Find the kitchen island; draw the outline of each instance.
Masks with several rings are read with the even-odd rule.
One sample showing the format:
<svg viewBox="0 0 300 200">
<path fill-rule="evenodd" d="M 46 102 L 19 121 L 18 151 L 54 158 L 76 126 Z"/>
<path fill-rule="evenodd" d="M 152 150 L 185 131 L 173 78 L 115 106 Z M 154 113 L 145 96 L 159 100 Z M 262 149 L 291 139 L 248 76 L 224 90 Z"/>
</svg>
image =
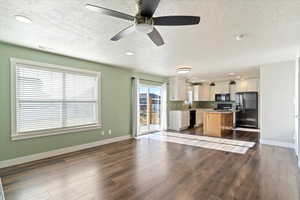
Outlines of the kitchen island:
<svg viewBox="0 0 300 200">
<path fill-rule="evenodd" d="M 234 111 L 222 111 L 210 110 L 206 110 L 204 111 L 203 130 L 203 134 L 207 136 L 221 137 L 231 132 L 233 128 L 233 123 Z"/>
</svg>

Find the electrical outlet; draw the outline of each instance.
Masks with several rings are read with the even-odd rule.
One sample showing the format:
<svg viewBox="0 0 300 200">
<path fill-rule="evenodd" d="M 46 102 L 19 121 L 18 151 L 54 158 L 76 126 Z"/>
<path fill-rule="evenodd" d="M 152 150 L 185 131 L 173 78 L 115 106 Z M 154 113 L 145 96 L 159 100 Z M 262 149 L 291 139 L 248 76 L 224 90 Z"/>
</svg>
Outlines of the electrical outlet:
<svg viewBox="0 0 300 200">
<path fill-rule="evenodd" d="M 105 135 L 105 133 L 103 129 L 101 133 L 103 135 Z"/>
<path fill-rule="evenodd" d="M 110 128 L 108 132 L 110 136 L 112 132 Z"/>
</svg>

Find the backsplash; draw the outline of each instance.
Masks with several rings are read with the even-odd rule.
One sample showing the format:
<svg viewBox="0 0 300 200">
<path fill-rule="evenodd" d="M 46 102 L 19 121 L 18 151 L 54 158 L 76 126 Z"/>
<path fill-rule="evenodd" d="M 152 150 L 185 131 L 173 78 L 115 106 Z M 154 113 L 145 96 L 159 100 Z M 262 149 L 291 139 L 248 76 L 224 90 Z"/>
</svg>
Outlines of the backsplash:
<svg viewBox="0 0 300 200">
<path fill-rule="evenodd" d="M 171 110 L 184 110 L 189 108 L 189 105 L 187 104 L 183 101 L 169 101 L 168 104 L 168 109 Z"/>
<path fill-rule="evenodd" d="M 192 103 L 192 108 L 216 108 L 218 103 L 220 103 L 222 102 L 209 101 L 196 101 Z M 169 101 L 168 104 L 168 109 L 171 110 L 185 110 L 189 108 L 189 105 L 187 104 L 183 101 Z M 232 106 L 234 109 L 235 103 L 236 102 L 223 102 L 222 103 L 229 104 L 233 104 Z"/>
</svg>

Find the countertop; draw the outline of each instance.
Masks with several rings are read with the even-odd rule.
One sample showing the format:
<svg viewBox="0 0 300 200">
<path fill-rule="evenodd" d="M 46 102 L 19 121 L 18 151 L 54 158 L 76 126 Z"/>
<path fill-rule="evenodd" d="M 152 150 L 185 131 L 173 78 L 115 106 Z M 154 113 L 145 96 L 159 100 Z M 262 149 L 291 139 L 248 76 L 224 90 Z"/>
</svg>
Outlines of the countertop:
<svg viewBox="0 0 300 200">
<path fill-rule="evenodd" d="M 189 109 L 175 110 L 169 110 L 172 111 L 187 111 L 196 110 L 200 110 L 204 112 L 217 113 L 222 113 L 226 114 L 231 113 L 239 112 L 239 110 L 215 110 L 211 108 L 193 108 Z"/>
<path fill-rule="evenodd" d="M 211 109 L 207 109 L 205 110 L 204 111 L 204 112 L 213 113 L 226 114 L 228 114 L 233 113 L 238 111 L 232 110 L 225 110 L 227 111 L 223 110 L 217 110 Z"/>
</svg>

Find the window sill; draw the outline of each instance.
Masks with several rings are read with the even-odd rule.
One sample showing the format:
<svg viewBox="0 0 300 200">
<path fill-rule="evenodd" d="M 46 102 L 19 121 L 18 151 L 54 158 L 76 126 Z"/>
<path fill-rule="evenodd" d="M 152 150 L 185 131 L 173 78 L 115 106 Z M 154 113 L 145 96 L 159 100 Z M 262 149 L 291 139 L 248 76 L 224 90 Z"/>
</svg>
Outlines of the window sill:
<svg viewBox="0 0 300 200">
<path fill-rule="evenodd" d="M 48 130 L 35 132 L 24 134 L 20 134 L 12 135 L 11 138 L 12 141 L 27 139 L 39 137 L 49 136 L 58 135 L 69 133 L 72 133 L 81 132 L 94 130 L 103 128 L 102 127 L 99 123 L 99 125 L 86 126 L 84 127 L 68 128 L 59 130 L 51 131 Z"/>
</svg>

